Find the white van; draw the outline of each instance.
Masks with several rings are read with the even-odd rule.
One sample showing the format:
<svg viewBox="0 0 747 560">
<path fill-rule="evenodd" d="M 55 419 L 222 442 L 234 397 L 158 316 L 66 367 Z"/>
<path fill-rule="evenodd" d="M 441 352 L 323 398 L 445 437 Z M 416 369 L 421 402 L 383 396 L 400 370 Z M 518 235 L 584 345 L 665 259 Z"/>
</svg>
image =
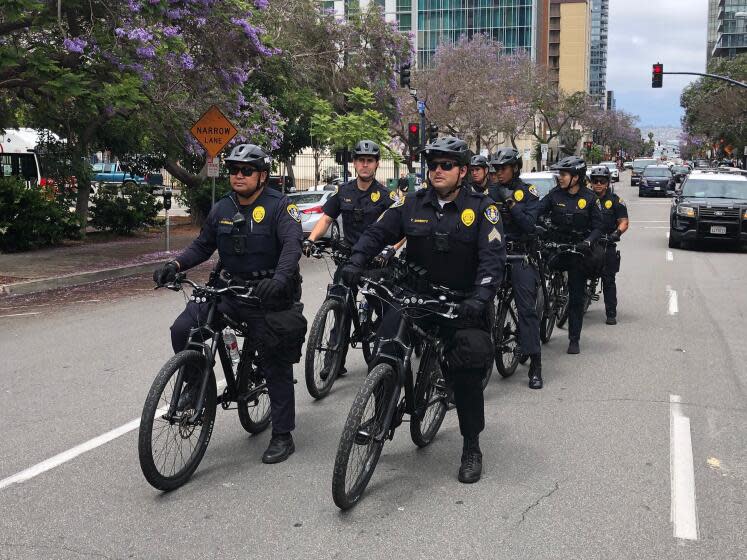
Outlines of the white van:
<svg viewBox="0 0 747 560">
<path fill-rule="evenodd" d="M 41 171 L 38 158 L 35 151 L 38 141 L 38 132 L 33 129 L 9 129 L 4 132 L 0 132 L 0 177 L 15 176 L 23 178 L 28 186 L 40 185 L 42 181 Z"/>
</svg>

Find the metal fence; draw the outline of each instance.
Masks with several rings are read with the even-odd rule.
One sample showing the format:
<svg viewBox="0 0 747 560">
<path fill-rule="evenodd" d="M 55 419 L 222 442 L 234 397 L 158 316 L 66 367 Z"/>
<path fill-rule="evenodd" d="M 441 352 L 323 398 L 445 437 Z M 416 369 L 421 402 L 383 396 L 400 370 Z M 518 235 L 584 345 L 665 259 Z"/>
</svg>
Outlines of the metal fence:
<svg viewBox="0 0 747 560">
<path fill-rule="evenodd" d="M 295 191 L 301 191 L 308 190 L 320 184 L 326 183 L 337 177 L 343 178 L 343 166 L 336 163 L 333 155 L 305 153 L 296 156 L 291 160 L 292 172 L 295 182 Z M 390 179 L 398 179 L 401 171 L 407 173 L 407 167 L 403 164 L 398 164 L 392 159 L 381 159 L 376 176 L 379 182 L 387 186 Z M 280 164 L 279 174 L 285 176 L 290 175 L 285 165 Z M 355 171 L 351 162 L 348 166 L 349 178 L 355 178 Z"/>
</svg>

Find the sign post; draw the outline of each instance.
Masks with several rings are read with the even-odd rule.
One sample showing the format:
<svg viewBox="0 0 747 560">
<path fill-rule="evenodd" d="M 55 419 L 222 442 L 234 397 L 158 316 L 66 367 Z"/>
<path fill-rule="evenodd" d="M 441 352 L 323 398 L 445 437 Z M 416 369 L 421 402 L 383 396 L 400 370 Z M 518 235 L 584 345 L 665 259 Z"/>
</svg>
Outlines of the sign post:
<svg viewBox="0 0 747 560">
<path fill-rule="evenodd" d="M 208 177 L 212 177 L 213 181 L 212 196 L 212 205 L 215 205 L 215 178 L 218 174 L 217 154 L 231 141 L 238 131 L 234 126 L 214 104 L 208 110 L 194 125 L 190 130 L 193 136 L 203 147 L 206 151 L 209 159 L 207 164 Z"/>
</svg>

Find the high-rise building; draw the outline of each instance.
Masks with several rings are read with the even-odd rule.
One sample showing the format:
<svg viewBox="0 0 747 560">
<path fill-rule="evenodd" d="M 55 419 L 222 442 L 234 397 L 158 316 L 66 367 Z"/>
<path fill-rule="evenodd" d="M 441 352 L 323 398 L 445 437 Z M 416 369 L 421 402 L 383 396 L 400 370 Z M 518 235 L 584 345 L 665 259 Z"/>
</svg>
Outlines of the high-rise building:
<svg viewBox="0 0 747 560">
<path fill-rule="evenodd" d="M 606 77 L 607 59 L 608 32 L 609 0 L 592 0 L 590 54 L 590 76 L 589 93 L 598 105 L 602 107 L 605 105 Z"/>
<path fill-rule="evenodd" d="M 713 57 L 728 58 L 747 52 L 747 0 L 709 0 L 708 20 L 707 55 L 708 63 Z"/>
<path fill-rule="evenodd" d="M 573 93 L 581 91 L 589 91 L 590 80 L 592 0 L 550 0 L 549 13 L 548 55 L 547 65 L 550 69 L 559 88 L 567 93 Z"/>
</svg>

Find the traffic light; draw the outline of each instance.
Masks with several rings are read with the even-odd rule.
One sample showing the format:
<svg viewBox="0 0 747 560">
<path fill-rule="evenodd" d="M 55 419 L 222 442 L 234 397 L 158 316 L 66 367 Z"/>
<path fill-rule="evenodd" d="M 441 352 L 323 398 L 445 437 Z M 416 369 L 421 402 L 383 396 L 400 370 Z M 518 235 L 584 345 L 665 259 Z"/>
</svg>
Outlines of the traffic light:
<svg viewBox="0 0 747 560">
<path fill-rule="evenodd" d="M 416 161 L 418 152 L 420 148 L 420 123 L 408 123 L 408 140 L 409 152 L 411 157 L 411 161 Z"/>
<path fill-rule="evenodd" d="M 663 66 L 660 62 L 653 65 L 652 70 L 652 88 L 662 88 L 663 82 Z"/>
<path fill-rule="evenodd" d="M 427 140 L 429 143 L 434 141 L 438 138 L 439 128 L 436 124 L 430 124 L 427 130 Z"/>
<path fill-rule="evenodd" d="M 401 66 L 399 71 L 400 75 L 400 87 L 404 88 L 409 89 L 411 84 L 411 65 L 412 64 L 408 63 Z"/>
</svg>

